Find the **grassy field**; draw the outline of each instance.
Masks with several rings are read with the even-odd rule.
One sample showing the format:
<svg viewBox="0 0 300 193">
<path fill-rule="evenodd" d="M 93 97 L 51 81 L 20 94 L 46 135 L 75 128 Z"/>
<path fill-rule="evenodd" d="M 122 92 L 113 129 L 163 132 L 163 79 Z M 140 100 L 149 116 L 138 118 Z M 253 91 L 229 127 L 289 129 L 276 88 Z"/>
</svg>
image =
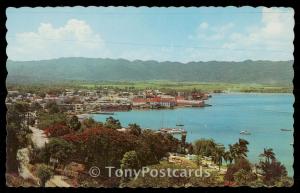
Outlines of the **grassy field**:
<svg viewBox="0 0 300 193">
<path fill-rule="evenodd" d="M 200 90 L 206 92 L 247 92 L 270 93 L 292 93 L 294 87 L 290 86 L 262 85 L 258 84 L 242 84 L 220 83 L 186 82 L 155 81 L 143 82 L 135 81 L 137 82 L 93 82 L 73 81 L 68 82 L 53 83 L 45 84 L 41 83 L 37 84 L 34 83 L 30 84 L 7 84 L 7 90 L 21 90 L 35 92 L 45 92 L 51 90 L 59 90 L 67 88 L 84 89 L 99 89 L 106 88 L 128 90 L 137 90 L 154 89 L 158 89 L 164 91 L 192 91 L 193 89 Z"/>
<path fill-rule="evenodd" d="M 155 89 L 166 90 L 170 89 L 180 91 L 190 90 L 195 89 L 210 92 L 216 91 L 233 92 L 250 92 L 283 93 L 292 92 L 293 88 L 289 87 L 269 85 L 249 84 L 241 84 L 219 83 L 209 83 L 187 82 L 178 82 L 156 81 L 150 82 L 112 82 L 90 83 L 85 83 L 79 84 L 86 88 L 93 89 L 101 86 L 102 87 L 115 88 L 124 89 L 128 88 L 135 89 Z"/>
</svg>

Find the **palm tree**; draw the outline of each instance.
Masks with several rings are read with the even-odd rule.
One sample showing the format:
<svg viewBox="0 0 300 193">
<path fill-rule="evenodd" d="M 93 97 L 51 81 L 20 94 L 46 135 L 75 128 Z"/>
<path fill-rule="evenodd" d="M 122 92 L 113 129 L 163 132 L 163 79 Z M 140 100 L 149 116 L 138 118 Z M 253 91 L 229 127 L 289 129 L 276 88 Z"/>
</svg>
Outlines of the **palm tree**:
<svg viewBox="0 0 300 193">
<path fill-rule="evenodd" d="M 233 158 L 231 152 L 228 150 L 229 151 L 225 151 L 223 156 L 224 160 L 226 163 L 227 165 L 228 160 L 230 164 L 232 164 Z"/>
<path fill-rule="evenodd" d="M 236 160 L 237 156 L 237 147 L 238 146 L 234 145 L 229 144 L 229 156 L 230 154 L 229 159 L 229 163 L 232 164 L 232 161 L 235 160 Z"/>
<path fill-rule="evenodd" d="M 242 157 L 247 157 L 248 147 L 246 146 L 250 143 L 248 141 L 243 139 L 239 139 L 238 146 L 239 148 L 239 152 Z"/>
<path fill-rule="evenodd" d="M 264 152 L 260 154 L 260 157 L 265 157 L 265 162 L 269 164 L 270 164 L 270 160 L 274 160 L 276 159 L 275 157 L 275 153 L 274 153 L 272 148 L 264 148 Z"/>
<path fill-rule="evenodd" d="M 236 155 L 235 159 L 239 159 L 247 157 L 248 147 L 246 146 L 250 143 L 249 142 L 243 139 L 239 139 L 239 142 L 234 144 L 233 147 L 234 145 Z"/>
<path fill-rule="evenodd" d="M 224 155 L 225 151 L 224 153 L 224 148 L 220 147 L 216 147 L 214 152 L 213 153 L 213 159 L 214 163 L 218 164 L 219 168 L 219 172 L 220 171 L 220 167 L 221 167 Z"/>
</svg>

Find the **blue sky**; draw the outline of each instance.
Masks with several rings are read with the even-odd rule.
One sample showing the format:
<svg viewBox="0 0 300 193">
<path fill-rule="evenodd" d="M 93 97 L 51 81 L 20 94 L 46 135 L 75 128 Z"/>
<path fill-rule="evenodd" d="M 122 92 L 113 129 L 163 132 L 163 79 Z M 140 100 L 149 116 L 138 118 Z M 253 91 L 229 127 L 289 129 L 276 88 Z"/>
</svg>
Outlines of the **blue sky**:
<svg viewBox="0 0 300 193">
<path fill-rule="evenodd" d="M 138 59 L 143 60 L 174 61 L 182 62 L 219 60 L 224 61 L 241 61 L 249 59 L 256 60 L 293 60 L 293 43 L 294 11 L 290 8 L 253 8 L 249 7 L 237 8 L 233 7 L 219 8 L 210 7 L 196 8 L 154 8 L 94 7 L 83 8 L 78 6 L 73 8 L 8 8 L 6 12 L 7 16 L 6 26 L 8 30 L 6 38 L 8 42 L 7 53 L 10 60 L 38 60 L 65 57 L 121 58 L 132 60 Z"/>
</svg>

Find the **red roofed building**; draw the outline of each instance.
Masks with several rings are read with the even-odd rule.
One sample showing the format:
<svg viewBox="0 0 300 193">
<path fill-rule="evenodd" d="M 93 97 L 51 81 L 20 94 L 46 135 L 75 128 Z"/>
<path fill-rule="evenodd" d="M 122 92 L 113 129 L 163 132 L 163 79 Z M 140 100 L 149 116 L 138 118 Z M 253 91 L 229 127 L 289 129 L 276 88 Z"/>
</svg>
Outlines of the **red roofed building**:
<svg viewBox="0 0 300 193">
<path fill-rule="evenodd" d="M 147 100 L 144 98 L 133 98 L 132 101 L 132 105 L 135 106 L 143 106 L 147 104 Z"/>
<path fill-rule="evenodd" d="M 176 101 L 174 97 L 154 97 L 152 98 L 145 98 L 147 99 L 141 98 L 135 98 L 132 100 L 133 104 L 133 106 L 139 106 L 148 104 L 149 105 L 152 107 L 168 107 L 168 108 L 176 106 Z"/>
</svg>

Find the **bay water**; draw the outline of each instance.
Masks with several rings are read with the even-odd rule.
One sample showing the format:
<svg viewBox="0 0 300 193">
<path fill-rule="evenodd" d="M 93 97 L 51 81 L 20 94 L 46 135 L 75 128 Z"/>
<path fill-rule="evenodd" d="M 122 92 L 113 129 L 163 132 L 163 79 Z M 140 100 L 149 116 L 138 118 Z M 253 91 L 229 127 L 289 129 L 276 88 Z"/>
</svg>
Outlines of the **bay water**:
<svg viewBox="0 0 300 193">
<path fill-rule="evenodd" d="M 176 124 L 184 124 L 183 128 L 187 130 L 187 141 L 192 142 L 202 138 L 210 138 L 228 148 L 228 144 L 232 144 L 238 141 L 239 138 L 246 139 L 249 143 L 249 148 L 248 157 L 251 162 L 258 163 L 260 158 L 258 154 L 262 153 L 264 148 L 272 148 L 278 160 L 286 166 L 289 176 L 293 176 L 293 125 L 294 121 L 293 116 L 294 108 L 293 110 L 294 96 L 291 94 L 276 94 L 246 93 L 224 93 L 222 94 L 215 94 L 205 102 L 212 105 L 211 107 L 197 108 L 181 108 L 161 110 L 135 110 L 127 112 L 115 112 L 114 115 L 108 115 L 96 114 L 92 115 L 95 120 L 104 122 L 107 117 L 112 116 L 120 121 L 123 127 L 127 127 L 129 123 L 136 123 L 143 128 L 148 128 L 157 130 L 163 127 L 172 128 L 176 128 Z M 246 129 L 252 135 L 241 135 L 240 132 Z M 292 131 L 281 131 L 281 129 L 292 129 Z"/>
</svg>

